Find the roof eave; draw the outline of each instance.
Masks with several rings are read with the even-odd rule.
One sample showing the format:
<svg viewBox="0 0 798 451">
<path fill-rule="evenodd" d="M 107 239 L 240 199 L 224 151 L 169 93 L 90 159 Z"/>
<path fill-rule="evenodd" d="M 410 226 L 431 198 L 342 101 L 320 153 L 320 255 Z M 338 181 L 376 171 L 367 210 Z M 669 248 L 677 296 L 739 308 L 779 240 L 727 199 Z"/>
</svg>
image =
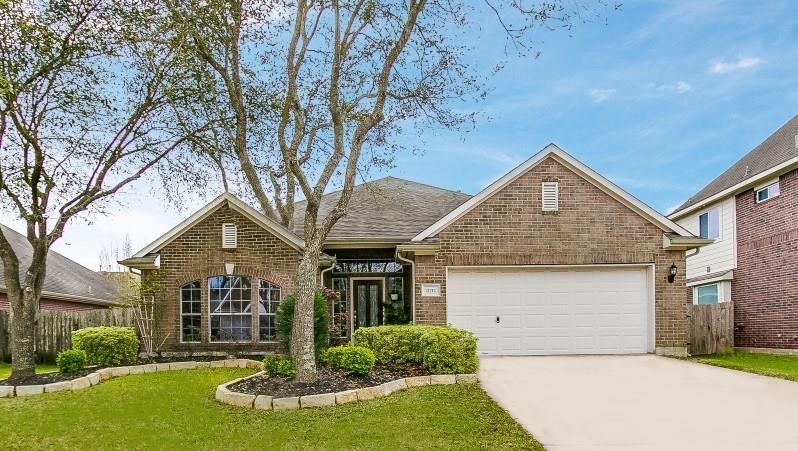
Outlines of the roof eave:
<svg viewBox="0 0 798 451">
<path fill-rule="evenodd" d="M 123 306 L 125 303 L 121 301 L 108 300 L 77 295 L 73 295 L 65 293 L 61 293 L 44 290 L 41 293 L 41 298 L 45 298 L 70 302 L 82 303 L 85 304 L 100 305 L 108 307 L 115 306 Z M 5 286 L 0 285 L 0 292 L 8 292 Z"/>
<path fill-rule="evenodd" d="M 671 234 L 663 234 L 663 249 L 668 250 L 686 250 L 698 248 L 714 243 L 715 239 L 706 239 L 698 237 L 688 237 Z"/>
<path fill-rule="evenodd" d="M 770 178 L 793 169 L 798 168 L 798 157 L 795 157 L 771 168 L 767 170 L 754 175 L 730 187 L 691 205 L 675 211 L 669 214 L 668 218 L 672 220 L 677 220 L 695 211 L 715 202 L 734 195 L 752 188 L 760 181 Z"/>
</svg>

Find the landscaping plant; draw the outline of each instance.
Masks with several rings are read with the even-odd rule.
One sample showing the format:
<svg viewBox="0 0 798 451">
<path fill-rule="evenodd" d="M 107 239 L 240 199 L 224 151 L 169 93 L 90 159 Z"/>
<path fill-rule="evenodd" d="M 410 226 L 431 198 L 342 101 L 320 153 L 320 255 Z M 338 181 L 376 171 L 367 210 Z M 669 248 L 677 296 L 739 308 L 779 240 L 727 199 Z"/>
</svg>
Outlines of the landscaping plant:
<svg viewBox="0 0 798 451">
<path fill-rule="evenodd" d="M 57 357 L 56 362 L 60 372 L 64 374 L 73 374 L 77 373 L 85 368 L 87 361 L 87 355 L 85 351 L 77 349 L 69 349 L 59 353 Z"/>
<path fill-rule="evenodd" d="M 339 346 L 328 349 L 324 354 L 324 361 L 332 368 L 345 370 L 352 374 L 359 375 L 368 375 L 372 370 L 376 360 L 374 353 L 370 349 L 360 346 L 345 345 L 347 346 Z"/>
<path fill-rule="evenodd" d="M 277 336 L 284 348 L 285 352 L 291 354 L 291 343 L 293 330 L 296 299 L 295 295 L 290 295 L 282 300 L 275 316 Z M 314 299 L 314 340 L 317 356 L 321 354 L 329 345 L 329 333 L 327 312 L 328 300 L 321 291 L 316 291 Z"/>
<path fill-rule="evenodd" d="M 263 361 L 263 369 L 269 376 L 273 376 L 293 378 L 296 376 L 296 369 L 290 357 L 276 356 L 266 356 Z"/>
<path fill-rule="evenodd" d="M 73 349 L 85 351 L 89 364 L 103 366 L 111 366 L 130 365 L 136 363 L 139 349 L 139 340 L 133 327 L 116 327 L 103 326 L 99 327 L 91 327 L 77 330 L 72 332 Z"/>
<path fill-rule="evenodd" d="M 433 326 L 403 325 L 395 326 L 361 327 L 356 330 L 354 336 L 356 345 L 365 347 L 373 351 L 377 360 L 383 363 L 417 363 L 435 374 L 460 374 L 477 372 L 478 362 L 476 353 L 477 339 L 471 332 L 446 326 Z"/>
</svg>

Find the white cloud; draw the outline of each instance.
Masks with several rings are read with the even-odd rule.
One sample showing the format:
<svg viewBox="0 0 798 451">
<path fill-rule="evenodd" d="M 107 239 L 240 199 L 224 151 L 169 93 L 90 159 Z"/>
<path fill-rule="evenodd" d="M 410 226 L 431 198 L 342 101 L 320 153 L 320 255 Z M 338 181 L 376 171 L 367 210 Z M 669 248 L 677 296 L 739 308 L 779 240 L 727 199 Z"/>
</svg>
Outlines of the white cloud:
<svg viewBox="0 0 798 451">
<path fill-rule="evenodd" d="M 618 93 L 616 89 L 591 89 L 589 92 L 590 97 L 593 99 L 593 103 L 602 103 L 606 101 Z"/>
<path fill-rule="evenodd" d="M 717 74 L 723 74 L 756 68 L 763 62 L 761 58 L 757 57 L 741 57 L 734 61 L 726 61 L 725 58 L 721 58 L 711 63 L 710 72 Z"/>
<path fill-rule="evenodd" d="M 684 81 L 679 81 L 672 84 L 664 84 L 659 86 L 656 90 L 668 92 L 685 93 L 691 90 L 692 86 L 688 83 Z"/>
</svg>

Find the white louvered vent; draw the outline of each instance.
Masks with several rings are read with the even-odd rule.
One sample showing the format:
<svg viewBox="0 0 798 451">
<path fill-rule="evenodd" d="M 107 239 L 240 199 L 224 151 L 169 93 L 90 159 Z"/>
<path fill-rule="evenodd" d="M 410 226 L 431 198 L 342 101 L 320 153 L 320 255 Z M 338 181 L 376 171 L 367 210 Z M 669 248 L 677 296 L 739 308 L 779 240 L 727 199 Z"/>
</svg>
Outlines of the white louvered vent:
<svg viewBox="0 0 798 451">
<path fill-rule="evenodd" d="M 232 249 L 237 247 L 237 228 L 235 224 L 224 223 L 226 224 L 222 224 L 222 248 L 228 249 Z"/>
<path fill-rule="evenodd" d="M 559 198 L 559 189 L 558 182 L 542 182 L 542 210 L 545 212 L 549 212 L 558 211 L 559 209 L 558 196 Z"/>
</svg>

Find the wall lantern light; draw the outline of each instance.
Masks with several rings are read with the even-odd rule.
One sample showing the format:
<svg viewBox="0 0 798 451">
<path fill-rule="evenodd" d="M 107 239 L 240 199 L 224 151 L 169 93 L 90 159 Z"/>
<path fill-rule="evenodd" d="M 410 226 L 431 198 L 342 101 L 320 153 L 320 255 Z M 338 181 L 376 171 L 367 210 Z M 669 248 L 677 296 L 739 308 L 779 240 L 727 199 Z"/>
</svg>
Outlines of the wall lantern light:
<svg viewBox="0 0 798 451">
<path fill-rule="evenodd" d="M 668 274 L 668 281 L 669 283 L 673 283 L 677 274 L 677 270 L 678 270 L 677 266 L 674 264 L 672 264 L 669 269 Z"/>
</svg>

